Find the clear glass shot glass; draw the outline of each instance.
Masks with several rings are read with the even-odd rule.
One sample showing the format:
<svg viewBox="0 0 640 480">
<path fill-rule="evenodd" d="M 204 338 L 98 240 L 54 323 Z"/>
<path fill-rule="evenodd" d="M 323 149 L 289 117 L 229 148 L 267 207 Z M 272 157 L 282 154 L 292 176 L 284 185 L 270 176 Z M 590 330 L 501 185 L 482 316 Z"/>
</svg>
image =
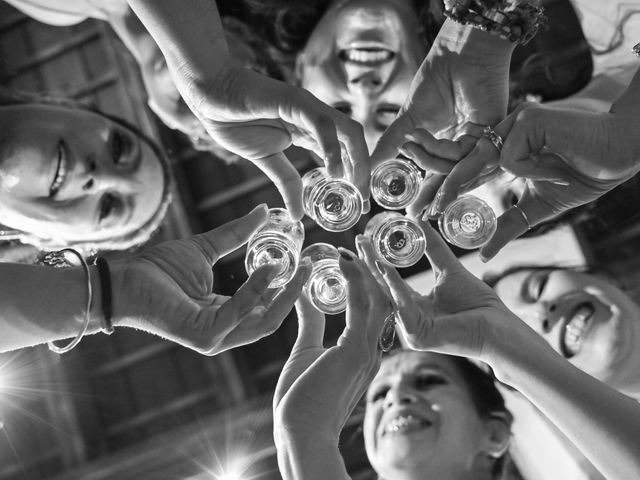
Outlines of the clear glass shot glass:
<svg viewBox="0 0 640 480">
<path fill-rule="evenodd" d="M 307 291 L 312 302 L 317 309 L 327 314 L 337 314 L 345 311 L 347 300 L 346 280 L 343 275 L 339 266 L 339 251 L 333 246 L 326 243 L 315 243 L 305 248 L 301 254 L 302 258 L 308 257 L 312 263 L 312 272 L 306 284 Z"/>
<path fill-rule="evenodd" d="M 446 240 L 452 244 L 465 249 L 475 249 L 487 243 L 496 231 L 497 221 L 495 213 L 484 200 L 472 195 L 465 195 L 460 197 L 448 206 L 439 219 L 439 229 Z"/>
<path fill-rule="evenodd" d="M 370 238 L 374 249 L 379 257 L 387 263 L 395 267 L 408 267 L 418 262 L 423 255 L 426 247 L 426 238 L 423 230 L 416 221 L 397 212 L 383 212 L 372 217 L 366 225 L 364 234 Z"/>
<path fill-rule="evenodd" d="M 306 214 L 325 230 L 336 232 L 344 231 L 355 225 L 362 214 L 363 202 L 362 197 L 354 185 L 344 180 L 329 177 L 325 168 L 319 167 L 308 172 L 302 177 L 303 187 L 303 203 Z"/>
<path fill-rule="evenodd" d="M 304 228 L 302 222 L 292 220 L 287 210 L 280 208 L 274 208 L 268 210 L 268 221 L 249 239 L 245 260 L 245 269 L 250 276 L 257 268 L 266 264 L 274 264 L 279 266 L 280 270 L 278 274 L 270 283 L 269 288 L 277 288 L 284 285 L 290 281 L 297 268 L 304 239 Z"/>
<path fill-rule="evenodd" d="M 396 158 L 382 163 L 375 168 L 371 174 L 370 187 L 370 191 L 373 199 L 381 206 L 386 209 L 393 210 L 398 210 L 404 208 L 412 203 L 416 199 L 423 176 L 421 171 L 412 161 L 401 158 Z"/>
</svg>

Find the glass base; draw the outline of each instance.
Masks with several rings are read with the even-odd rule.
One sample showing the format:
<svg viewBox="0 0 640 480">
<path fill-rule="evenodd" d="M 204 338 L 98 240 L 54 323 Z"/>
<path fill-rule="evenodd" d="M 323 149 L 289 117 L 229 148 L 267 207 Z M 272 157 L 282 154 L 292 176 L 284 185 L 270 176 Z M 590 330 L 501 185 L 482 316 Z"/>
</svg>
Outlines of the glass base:
<svg viewBox="0 0 640 480">
<path fill-rule="evenodd" d="M 396 159 L 384 162 L 377 167 L 372 173 L 370 184 L 370 189 L 372 197 L 379 205 L 389 210 L 398 210 L 407 207 L 417 198 L 422 177 L 420 170 L 411 162 L 407 160 Z"/>
<path fill-rule="evenodd" d="M 323 260 L 314 265 L 313 272 L 308 282 L 308 290 L 309 296 L 312 302 L 317 309 L 327 314 L 337 314 L 345 311 L 347 302 L 346 287 L 346 281 L 341 272 L 337 261 L 333 260 Z"/>
<path fill-rule="evenodd" d="M 269 233 L 264 235 L 258 235 L 249 244 L 245 260 L 245 269 L 250 276 L 257 268 L 267 264 L 279 265 L 279 273 L 270 283 L 269 288 L 278 288 L 288 283 L 294 275 L 298 262 L 298 256 L 295 244 L 286 238 Z"/>
<path fill-rule="evenodd" d="M 497 221 L 494 211 L 480 198 L 471 195 L 467 195 L 457 199 L 446 208 L 439 220 L 439 228 L 444 238 L 452 244 L 465 249 L 473 249 L 478 248 L 487 243 L 496 231 Z"/>
</svg>

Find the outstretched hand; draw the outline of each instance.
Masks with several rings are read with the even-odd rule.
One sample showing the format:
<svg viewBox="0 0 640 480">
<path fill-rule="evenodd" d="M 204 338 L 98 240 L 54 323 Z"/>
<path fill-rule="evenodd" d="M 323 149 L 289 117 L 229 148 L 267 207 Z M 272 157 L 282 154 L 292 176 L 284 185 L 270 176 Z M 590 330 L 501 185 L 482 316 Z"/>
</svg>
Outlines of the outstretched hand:
<svg viewBox="0 0 640 480">
<path fill-rule="evenodd" d="M 346 327 L 335 346 L 328 348 L 323 347 L 325 316 L 315 309 L 307 298 L 302 296 L 296 304 L 299 322 L 299 331 L 297 340 L 279 378 L 274 397 L 274 434 L 277 445 L 283 445 L 295 438 L 317 438 L 337 442 L 339 433 L 379 367 L 381 352 L 378 348 L 378 339 L 385 319 L 391 312 L 391 302 L 362 261 L 349 252 L 341 249 L 340 267 L 347 281 L 347 302 Z"/>
<path fill-rule="evenodd" d="M 114 290 L 113 297 L 114 307 L 113 316 L 114 324 L 137 328 L 158 335 L 207 355 L 213 355 L 235 347 L 253 342 L 274 332 L 292 308 L 310 272 L 310 265 L 302 263 L 290 283 L 278 290 L 267 287 L 277 274 L 277 267 L 267 266 L 257 269 L 232 297 L 217 294 L 212 291 L 214 278 L 212 268 L 218 259 L 245 244 L 253 233 L 264 223 L 267 217 L 266 206 L 261 205 L 245 216 L 211 231 L 185 239 L 162 243 L 132 257 L 110 262 Z"/>
<path fill-rule="evenodd" d="M 423 294 L 415 291 L 400 276 L 395 269 L 381 262 L 376 262 L 369 238 L 359 237 L 359 247 L 370 269 L 379 271 L 378 281 L 383 283 L 392 295 L 402 333 L 409 347 L 418 350 L 426 350 L 486 360 L 495 346 L 494 340 L 500 338 L 498 333 L 501 328 L 509 326 L 512 315 L 501 302 L 490 287 L 467 271 L 456 258 L 439 234 L 426 223 L 422 223 L 427 240 L 426 254 L 436 275 L 436 283 L 431 292 Z"/>
<path fill-rule="evenodd" d="M 372 166 L 395 157 L 401 151 L 421 165 L 420 159 L 412 155 L 413 141 L 410 137 L 418 129 L 425 129 L 438 138 L 455 139 L 467 133 L 477 138 L 484 126 L 497 124 L 506 114 L 508 95 L 508 80 L 510 59 L 514 46 L 511 42 L 482 31 L 446 20 L 427 56 L 414 77 L 407 99 L 396 119 L 387 129 L 380 139 L 371 157 Z"/>
</svg>

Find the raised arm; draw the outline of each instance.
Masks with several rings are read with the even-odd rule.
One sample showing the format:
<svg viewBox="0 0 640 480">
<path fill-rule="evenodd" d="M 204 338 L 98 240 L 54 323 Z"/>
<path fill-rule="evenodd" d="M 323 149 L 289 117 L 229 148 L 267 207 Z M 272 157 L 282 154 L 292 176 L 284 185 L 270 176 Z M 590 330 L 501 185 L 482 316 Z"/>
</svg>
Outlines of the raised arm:
<svg viewBox="0 0 640 480">
<path fill-rule="evenodd" d="M 540 337 L 522 321 L 507 309 L 489 287 L 464 269 L 437 233 L 425 224 L 427 239 L 427 254 L 436 273 L 437 281 L 433 291 L 425 295 L 413 291 L 392 268 L 381 265 L 384 279 L 389 286 L 398 308 L 405 337 L 411 347 L 470 357 L 486 362 L 494 369 L 498 378 L 516 388 L 544 413 L 583 453 L 609 480 L 640 478 L 640 404 L 576 368 L 558 354 Z"/>
<path fill-rule="evenodd" d="M 222 256 L 242 246 L 266 218 L 266 209 L 262 206 L 241 218 L 230 222 L 214 230 L 185 239 L 162 243 L 137 254 L 109 261 L 112 296 L 112 323 L 117 328 L 122 326 L 135 328 L 158 335 L 207 355 L 212 355 L 237 346 L 252 342 L 274 332 L 291 309 L 309 272 L 308 265 L 302 264 L 291 282 L 277 292 L 267 287 L 276 272 L 273 267 L 266 266 L 256 270 L 231 298 L 214 293 L 212 265 Z M 82 268 L 55 269 L 50 267 L 0 263 L 0 301 L 3 307 L 0 313 L 0 352 L 76 336 L 83 325 L 87 295 L 87 280 Z M 101 330 L 104 318 L 102 294 L 105 290 L 96 267 L 89 267 L 93 298 L 87 335 Z"/>
<path fill-rule="evenodd" d="M 282 152 L 293 143 L 314 152 L 323 160 L 331 176 L 343 176 L 352 180 L 366 200 L 369 196 L 368 189 L 369 170 L 368 155 L 362 127 L 356 122 L 321 102 L 308 92 L 264 76 L 238 65 L 230 58 L 217 9 L 214 0 L 196 0 L 185 2 L 174 0 L 129 0 L 130 5 L 162 50 L 179 91 L 191 109 L 204 125 L 211 136 L 222 146 L 256 164 L 278 187 L 293 217 L 297 219 L 302 218 L 302 186 L 299 174 Z"/>
</svg>

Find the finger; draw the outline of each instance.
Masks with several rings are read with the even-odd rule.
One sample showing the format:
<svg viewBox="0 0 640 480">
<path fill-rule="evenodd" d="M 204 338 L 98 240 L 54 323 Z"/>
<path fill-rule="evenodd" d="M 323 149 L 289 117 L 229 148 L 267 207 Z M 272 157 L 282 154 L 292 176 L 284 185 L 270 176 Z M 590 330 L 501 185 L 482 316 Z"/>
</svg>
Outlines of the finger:
<svg viewBox="0 0 640 480">
<path fill-rule="evenodd" d="M 522 215 L 522 211 L 515 207 L 511 207 L 498 218 L 496 231 L 492 237 L 480 250 L 480 258 L 485 262 L 492 258 L 509 242 L 525 233 L 529 229 L 529 225 Z M 523 209 L 519 201 L 518 206 Z"/>
<path fill-rule="evenodd" d="M 262 170 L 275 185 L 282 196 L 286 207 L 294 221 L 300 220 L 304 215 L 302 195 L 303 188 L 301 178 L 299 174 L 295 168 L 283 153 L 279 153 L 251 161 Z"/>
<path fill-rule="evenodd" d="M 268 304 L 264 301 L 251 309 L 228 335 L 225 341 L 225 348 L 247 344 L 269 335 L 277 330 L 292 308 L 311 272 L 311 265 L 305 262 L 301 262 L 300 266 L 289 283 L 281 289 L 280 293 Z"/>
<path fill-rule="evenodd" d="M 323 343 L 325 327 L 325 318 L 324 314 L 315 308 L 307 296 L 303 291 L 295 303 L 298 320 L 298 335 L 294 347 L 294 351 L 298 349 L 314 347 L 322 347 Z"/>
<path fill-rule="evenodd" d="M 401 147 L 407 141 L 405 137 L 406 134 L 413 131 L 415 127 L 409 116 L 402 111 L 395 120 L 387 128 L 378 141 L 370 158 L 371 167 L 374 168 L 384 161 L 396 158 Z"/>
<path fill-rule="evenodd" d="M 415 200 L 406 208 L 407 215 L 415 218 L 419 218 L 427 207 L 434 199 L 439 188 L 446 177 L 442 175 L 431 175 L 433 176 L 427 177 L 421 182 L 418 194 Z M 426 212 L 423 218 L 424 220 L 428 215 Z"/>
<path fill-rule="evenodd" d="M 415 162 L 420 167 L 428 172 L 432 172 L 438 174 L 448 174 L 455 165 L 455 162 L 432 155 L 419 144 L 412 142 L 407 142 L 401 148 L 400 152 Z"/>
<path fill-rule="evenodd" d="M 369 196 L 370 164 L 368 150 L 364 135 L 363 126 L 344 115 L 344 119 L 340 118 L 336 123 L 340 141 L 345 147 L 347 155 L 343 155 L 343 165 L 345 172 L 349 173 L 348 178 L 356 187 L 360 193 L 365 203 L 365 213 L 369 212 Z"/>
<path fill-rule="evenodd" d="M 426 255 L 436 276 L 439 276 L 446 271 L 450 271 L 455 269 L 462 268 L 460 263 L 439 233 L 434 230 L 428 222 L 422 222 L 421 225 L 425 234 L 426 240 Z"/>
<path fill-rule="evenodd" d="M 391 294 L 379 268 L 378 264 L 383 262 L 377 258 L 372 245 L 370 239 L 361 234 L 356 236 L 356 248 L 361 259 L 363 259 L 368 268 L 380 286 L 391 299 Z"/>
<path fill-rule="evenodd" d="M 413 290 L 399 274 L 395 268 L 381 263 L 379 267 L 384 280 L 390 292 L 399 315 L 399 319 L 407 333 L 415 332 L 419 328 L 420 316 L 413 297 Z"/>
<path fill-rule="evenodd" d="M 256 269 L 243 285 L 239 288 L 233 296 L 221 306 L 218 312 L 216 320 L 219 324 L 223 321 L 228 322 L 230 326 L 238 322 L 256 306 L 266 304 L 271 298 L 273 289 L 269 289 L 270 282 L 279 274 L 279 267 L 273 264 L 269 265 L 267 264 Z"/>
<path fill-rule="evenodd" d="M 532 153 L 526 158 L 516 160 L 512 159 L 505 160 L 501 163 L 503 169 L 515 176 L 527 178 L 538 181 L 544 181 L 559 185 L 569 186 L 571 182 L 572 177 L 569 170 L 570 166 L 565 163 L 561 157 L 552 153 L 544 153 L 536 154 Z"/>
<path fill-rule="evenodd" d="M 443 139 L 439 139 L 434 136 L 427 130 L 418 128 L 406 136 L 407 140 L 418 144 L 429 153 L 434 156 L 444 159 L 457 161 L 466 156 L 473 148 L 477 141 L 477 137 L 469 135 L 463 135 L 455 140 Z"/>
<path fill-rule="evenodd" d="M 369 351 L 376 351 L 378 338 L 385 318 L 391 311 L 391 299 L 387 297 L 363 262 L 352 253 L 344 248 L 340 248 L 341 257 L 340 266 L 347 283 L 347 301 L 346 328 L 342 336 L 343 339 L 357 345 L 366 345 Z"/>
<path fill-rule="evenodd" d="M 435 204 L 435 208 L 437 212 L 441 212 L 452 202 L 457 198 L 463 185 L 471 182 L 488 168 L 492 166 L 498 166 L 500 158 L 499 153 L 495 146 L 486 137 L 481 137 L 472 151 L 464 158 L 458 162 L 444 181 L 436 197 Z"/>
<path fill-rule="evenodd" d="M 246 243 L 256 230 L 264 224 L 267 218 L 267 208 L 266 204 L 261 204 L 253 209 L 250 213 L 238 219 L 234 220 L 208 232 L 192 236 L 191 241 L 197 245 L 206 258 L 209 264 L 215 263 L 217 259 L 235 250 Z"/>
</svg>

